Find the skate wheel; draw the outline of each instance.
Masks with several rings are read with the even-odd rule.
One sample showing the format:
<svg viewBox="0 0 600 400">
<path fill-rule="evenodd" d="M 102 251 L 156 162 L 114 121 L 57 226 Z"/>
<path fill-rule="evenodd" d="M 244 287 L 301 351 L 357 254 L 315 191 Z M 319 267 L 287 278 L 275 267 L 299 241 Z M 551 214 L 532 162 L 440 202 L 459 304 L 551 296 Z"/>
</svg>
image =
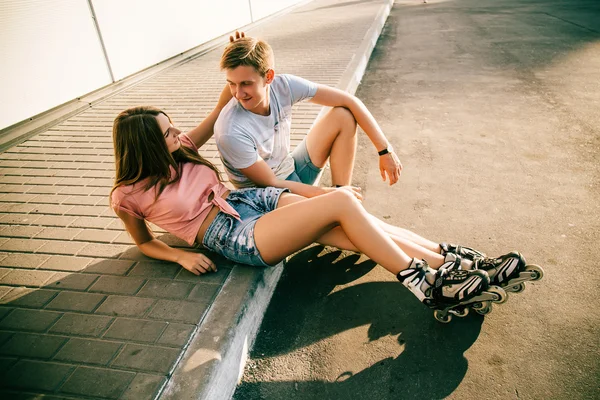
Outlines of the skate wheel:
<svg viewBox="0 0 600 400">
<path fill-rule="evenodd" d="M 434 310 L 434 318 L 438 321 L 442 323 L 448 323 L 451 321 L 452 317 L 451 315 L 440 311 L 441 310 Z"/>
<path fill-rule="evenodd" d="M 537 281 L 542 279 L 544 275 L 544 271 L 543 270 L 539 265 L 533 264 L 528 264 L 530 265 L 526 265 L 525 270 L 526 271 L 532 272 L 535 276 L 532 280 L 533 281 Z"/>
<path fill-rule="evenodd" d="M 501 304 L 507 301 L 508 297 L 508 296 L 505 290 L 500 287 L 496 286 L 490 286 L 487 290 L 487 292 L 489 292 L 493 294 L 495 298 L 496 299 L 492 300 L 494 303 Z"/>
<path fill-rule="evenodd" d="M 466 317 L 469 313 L 469 310 L 466 306 L 465 308 L 459 309 L 450 310 L 451 313 L 456 316 L 462 318 Z"/>
<path fill-rule="evenodd" d="M 515 286 L 505 288 L 506 291 L 509 292 L 516 293 L 520 293 L 524 291 L 525 289 L 525 283 L 520 283 L 516 285 L 513 285 Z"/>
<path fill-rule="evenodd" d="M 480 314 L 481 315 L 485 315 L 491 312 L 492 311 L 492 307 L 491 303 L 479 303 L 473 307 L 476 313 Z"/>
</svg>

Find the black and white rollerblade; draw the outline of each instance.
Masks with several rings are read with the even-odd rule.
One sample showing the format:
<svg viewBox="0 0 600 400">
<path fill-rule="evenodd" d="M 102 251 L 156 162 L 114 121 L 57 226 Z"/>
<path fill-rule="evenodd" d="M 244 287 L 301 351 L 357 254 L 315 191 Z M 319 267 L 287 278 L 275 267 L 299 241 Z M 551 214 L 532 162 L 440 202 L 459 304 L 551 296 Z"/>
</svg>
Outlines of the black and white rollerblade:
<svg viewBox="0 0 600 400">
<path fill-rule="evenodd" d="M 467 259 L 471 261 L 478 257 L 486 257 L 486 255 L 482 252 L 472 248 L 460 245 L 451 244 L 447 243 L 441 243 L 440 246 L 442 250 L 441 254 L 445 257 L 448 253 L 458 255 L 459 257 Z"/>
<path fill-rule="evenodd" d="M 519 293 L 525 289 L 525 282 L 530 281 L 537 281 L 543 279 L 544 271 L 540 266 L 533 264 L 526 264 L 525 258 L 519 252 L 511 252 L 496 258 L 485 257 L 473 259 L 473 268 L 484 270 L 490 275 L 491 284 L 502 287 L 506 292 Z"/>
<path fill-rule="evenodd" d="M 465 246 L 443 243 L 439 245 L 442 249 L 442 255 L 455 254 L 465 259 L 473 261 L 473 266 L 468 267 L 468 263 L 463 262 L 461 267 L 464 269 L 482 269 L 488 272 L 492 285 L 496 285 L 502 287 L 506 292 L 521 293 L 525 288 L 525 282 L 530 281 L 537 281 L 543 278 L 544 272 L 542 268 L 535 264 L 527 264 L 525 258 L 519 253 L 514 251 L 497 258 L 491 258 L 479 251 Z"/>
<path fill-rule="evenodd" d="M 434 310 L 434 317 L 439 321 L 445 323 L 450 322 L 453 315 L 463 317 L 467 315 L 470 307 L 480 314 L 487 314 L 491 309 L 491 302 L 501 303 L 505 301 L 507 296 L 503 289 L 489 285 L 490 280 L 488 274 L 483 270 L 471 269 L 473 270 L 460 269 L 460 258 L 458 257 L 453 261 L 446 262 L 437 270 L 432 269 L 425 261 L 413 260 L 409 268 L 398 273 L 397 278 L 406 287 L 423 303 Z"/>
</svg>

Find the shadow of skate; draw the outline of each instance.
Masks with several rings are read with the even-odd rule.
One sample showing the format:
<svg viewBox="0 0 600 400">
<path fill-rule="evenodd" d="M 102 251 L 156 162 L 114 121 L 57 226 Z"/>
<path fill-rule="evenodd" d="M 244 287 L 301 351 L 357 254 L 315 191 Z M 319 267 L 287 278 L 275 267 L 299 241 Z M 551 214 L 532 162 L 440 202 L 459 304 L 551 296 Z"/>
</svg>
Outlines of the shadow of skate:
<svg viewBox="0 0 600 400">
<path fill-rule="evenodd" d="M 459 385 L 469 366 L 463 354 L 478 337 L 483 319 L 480 315 L 456 318 L 449 324 L 442 324 L 434 320 L 432 311 L 424 306 L 397 281 L 359 283 L 336 291 L 336 286 L 356 281 L 374 268 L 376 263 L 355 254 L 349 255 L 336 251 L 318 255 L 324 248 L 316 246 L 296 254 L 288 263 L 267 311 L 252 353 L 252 358 L 269 358 L 290 353 L 356 327 L 368 325 L 368 340 L 372 342 L 386 336 L 398 336 L 398 349 L 392 356 L 380 360 L 358 373 L 342 372 L 336 382 L 315 381 L 293 382 L 242 382 L 234 398 L 238 400 L 262 398 L 260 393 L 268 393 L 276 398 L 294 397 L 302 394 L 299 398 L 374 398 L 391 398 L 430 399 L 446 397 Z"/>
</svg>

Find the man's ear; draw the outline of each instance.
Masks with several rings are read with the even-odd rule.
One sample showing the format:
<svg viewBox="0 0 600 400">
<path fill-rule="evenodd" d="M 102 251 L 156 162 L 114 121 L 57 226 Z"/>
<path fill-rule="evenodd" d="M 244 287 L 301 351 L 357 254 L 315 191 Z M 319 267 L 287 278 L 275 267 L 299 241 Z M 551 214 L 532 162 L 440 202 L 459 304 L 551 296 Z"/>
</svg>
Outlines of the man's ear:
<svg viewBox="0 0 600 400">
<path fill-rule="evenodd" d="M 265 76 L 266 80 L 267 85 L 268 84 L 272 83 L 273 80 L 275 76 L 275 71 L 272 69 L 268 69 Z"/>
</svg>

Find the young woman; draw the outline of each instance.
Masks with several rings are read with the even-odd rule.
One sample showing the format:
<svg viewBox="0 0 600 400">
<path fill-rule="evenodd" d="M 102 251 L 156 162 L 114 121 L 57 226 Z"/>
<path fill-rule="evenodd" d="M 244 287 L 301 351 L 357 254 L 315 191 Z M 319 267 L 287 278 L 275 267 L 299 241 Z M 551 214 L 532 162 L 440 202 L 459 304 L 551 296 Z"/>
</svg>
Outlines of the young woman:
<svg viewBox="0 0 600 400">
<path fill-rule="evenodd" d="M 325 194 L 308 199 L 291 193 L 286 189 L 272 187 L 230 190 L 221 182 L 218 170 L 198 154 L 198 149 L 212 136 L 214 123 L 220 110 L 230 97 L 225 88 L 216 108 L 199 126 L 185 134 L 176 128 L 165 112 L 153 107 L 137 107 L 122 111 L 114 121 L 113 136 L 116 164 L 116 179 L 111 195 L 111 205 L 140 250 L 149 257 L 175 262 L 196 275 L 216 270 L 216 266 L 206 255 L 170 247 L 154 237 L 146 222 L 151 222 L 189 243 L 198 245 L 236 262 L 265 267 L 276 264 L 287 256 L 314 242 L 363 253 L 392 273 L 421 301 L 436 310 L 436 318 L 446 322 L 454 315 L 466 315 L 468 305 L 483 314 L 489 311 L 491 302 L 503 302 L 507 294 L 499 287 L 489 285 L 513 286 L 525 269 L 525 260 L 517 253 L 510 253 L 494 260 L 474 250 L 451 245 L 440 245 L 407 230 L 384 223 L 368 213 L 361 204 L 360 189 L 351 187 L 332 188 Z"/>
</svg>

